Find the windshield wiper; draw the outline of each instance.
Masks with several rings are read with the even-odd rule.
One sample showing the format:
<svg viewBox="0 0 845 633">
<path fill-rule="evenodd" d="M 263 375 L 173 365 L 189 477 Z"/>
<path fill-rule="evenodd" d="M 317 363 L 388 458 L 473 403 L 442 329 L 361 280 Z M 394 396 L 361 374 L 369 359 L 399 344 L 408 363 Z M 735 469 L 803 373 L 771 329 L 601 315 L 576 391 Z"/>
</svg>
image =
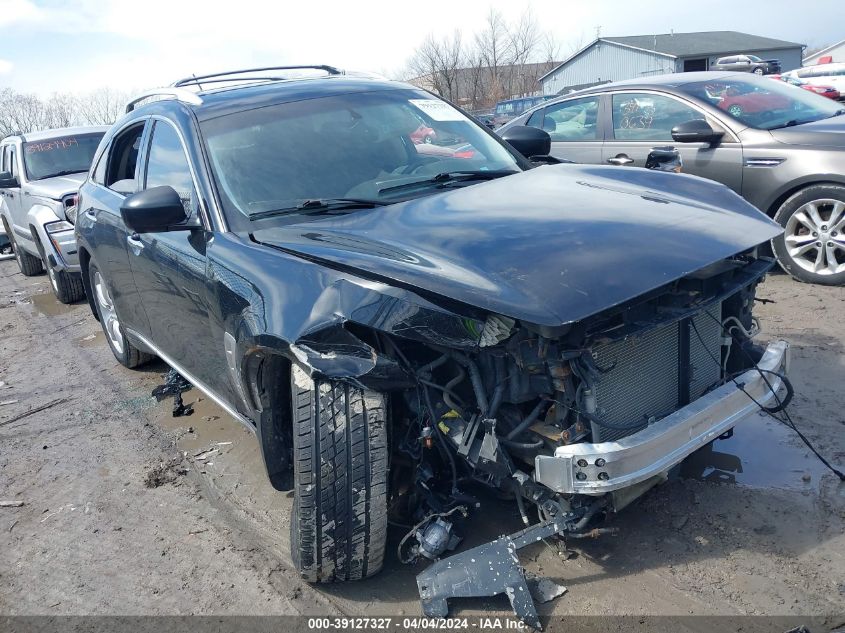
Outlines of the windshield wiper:
<svg viewBox="0 0 845 633">
<path fill-rule="evenodd" d="M 768 129 L 780 129 L 818 121 L 819 119 L 807 119 L 803 120 L 793 119 L 782 124 Z"/>
<path fill-rule="evenodd" d="M 442 187 L 452 183 L 468 182 L 476 180 L 492 180 L 501 177 L 515 174 L 520 172 L 512 170 L 462 170 L 439 173 L 431 177 L 382 188 L 378 190 L 379 194 L 386 192 L 396 191 L 404 189 L 414 188 L 425 185 L 434 184 Z"/>
<path fill-rule="evenodd" d="M 87 169 L 74 169 L 70 170 L 65 170 L 44 176 L 34 180 L 42 180 L 51 178 L 64 176 L 74 174 L 87 172 Z"/>
<path fill-rule="evenodd" d="M 299 213 L 308 213 L 360 209 L 369 209 L 390 204 L 386 201 L 354 198 L 319 198 L 315 199 L 306 199 L 293 206 L 286 207 L 251 213 L 247 216 L 250 220 L 254 220 L 283 215 Z"/>
</svg>

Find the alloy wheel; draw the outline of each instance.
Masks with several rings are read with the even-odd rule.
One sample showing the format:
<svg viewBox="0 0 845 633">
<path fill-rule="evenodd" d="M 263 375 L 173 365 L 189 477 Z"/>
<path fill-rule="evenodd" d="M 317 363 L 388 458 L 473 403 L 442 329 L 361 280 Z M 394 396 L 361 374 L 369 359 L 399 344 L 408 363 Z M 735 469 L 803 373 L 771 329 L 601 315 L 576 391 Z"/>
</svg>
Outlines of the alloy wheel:
<svg viewBox="0 0 845 633">
<path fill-rule="evenodd" d="M 784 240 L 789 255 L 796 264 L 805 270 L 820 275 L 831 275 L 845 272 L 845 206 L 845 202 L 833 199 L 820 199 L 803 204 L 791 215 L 785 227 Z"/>
<path fill-rule="evenodd" d="M 123 335 L 120 328 L 120 324 L 109 293 L 104 281 L 98 270 L 94 275 L 94 290 L 100 313 L 104 330 L 111 344 L 118 354 L 123 354 L 124 350 Z"/>
</svg>

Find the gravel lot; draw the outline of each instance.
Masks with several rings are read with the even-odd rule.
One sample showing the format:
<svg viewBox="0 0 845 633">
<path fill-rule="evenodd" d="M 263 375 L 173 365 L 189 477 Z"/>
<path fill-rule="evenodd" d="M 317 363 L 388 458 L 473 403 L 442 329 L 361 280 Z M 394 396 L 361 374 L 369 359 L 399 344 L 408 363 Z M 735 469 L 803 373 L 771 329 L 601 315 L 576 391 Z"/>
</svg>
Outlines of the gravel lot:
<svg viewBox="0 0 845 633">
<path fill-rule="evenodd" d="M 0 493 L 0 501 L 23 501 L 21 507 L 0 507 L 0 614 L 131 614 L 138 615 L 224 614 L 420 615 L 414 576 L 422 567 L 402 567 L 392 554 L 403 530 L 391 534 L 389 563 L 379 576 L 362 583 L 314 587 L 300 582 L 288 561 L 289 498 L 269 486 L 254 437 L 195 390 L 185 394 L 185 401 L 196 403 L 193 417 L 171 418 L 169 400 L 158 404 L 149 394 L 167 368 L 160 362 L 135 372 L 116 364 L 86 304 L 63 306 L 52 297 L 46 277 L 24 278 L 13 261 L 0 262 Z M 814 631 L 831 630 L 845 621 L 845 486 L 824 470 L 792 432 L 775 420 L 754 414 L 728 439 L 687 465 L 684 477 L 661 486 L 615 518 L 620 536 L 572 543 L 568 557 L 541 543 L 521 552 L 528 571 L 553 578 L 568 588 L 566 595 L 538 607 L 552 630 L 565 628 L 558 615 L 799 615 Z M 841 468 L 845 465 L 845 289 L 807 286 L 775 273 L 763 285 L 758 296 L 775 301 L 758 307 L 766 338 L 787 338 L 793 345 L 792 377 L 797 391 L 791 415 L 820 451 Z M 515 508 L 490 498 L 486 516 L 478 515 L 467 543 L 478 543 L 521 527 Z M 453 613 L 508 615 L 506 600 L 453 601 Z M 15 416 L 53 402 L 48 408 L 13 422 Z"/>
</svg>

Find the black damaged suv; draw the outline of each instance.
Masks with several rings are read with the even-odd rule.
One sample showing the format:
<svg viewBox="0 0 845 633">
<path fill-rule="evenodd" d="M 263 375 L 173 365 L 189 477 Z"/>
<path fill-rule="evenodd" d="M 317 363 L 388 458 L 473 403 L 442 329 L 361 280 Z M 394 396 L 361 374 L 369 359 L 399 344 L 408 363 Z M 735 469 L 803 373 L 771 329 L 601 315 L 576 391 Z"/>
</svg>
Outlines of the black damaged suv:
<svg viewBox="0 0 845 633">
<path fill-rule="evenodd" d="M 496 488 L 538 508 L 544 534 L 580 535 L 660 482 L 686 456 L 729 430 L 759 403 L 769 402 L 783 378 L 789 347 L 781 341 L 762 348 L 752 342 L 754 290 L 773 262 L 758 256 L 756 247 L 779 233 L 779 227 L 724 186 L 690 176 L 600 166 L 542 165 L 522 157 L 549 152 L 548 135 L 526 127 L 514 133 L 509 146 L 457 108 L 412 86 L 317 67 L 247 71 L 188 79 L 132 102 L 125 116 L 106 134 L 79 197 L 76 232 L 88 298 L 118 362 L 135 368 L 156 354 L 256 433 L 273 486 L 296 492 L 290 544 L 296 568 L 309 582 L 360 579 L 378 572 L 384 560 L 388 513 L 416 526 L 401 543 L 401 559 L 439 558 L 456 545 L 464 515 L 485 513 L 479 490 Z M 444 583 L 419 582 L 427 614 L 445 613 Z"/>
</svg>

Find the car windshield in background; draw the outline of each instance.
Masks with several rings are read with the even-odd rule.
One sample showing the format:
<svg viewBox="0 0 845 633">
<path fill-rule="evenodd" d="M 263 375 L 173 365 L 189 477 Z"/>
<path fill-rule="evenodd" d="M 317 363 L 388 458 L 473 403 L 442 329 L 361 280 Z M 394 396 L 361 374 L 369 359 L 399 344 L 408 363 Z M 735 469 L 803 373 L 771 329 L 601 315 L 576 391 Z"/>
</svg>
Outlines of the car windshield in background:
<svg viewBox="0 0 845 633">
<path fill-rule="evenodd" d="M 798 89 L 784 82 L 774 81 L 768 78 L 730 76 L 726 78 L 690 83 L 680 86 L 681 90 L 690 95 L 713 105 L 749 127 L 768 130 L 811 122 L 834 116 L 841 112 L 843 107 L 826 98 L 808 91 Z"/>
<path fill-rule="evenodd" d="M 366 207 L 366 200 L 378 204 L 430 193 L 432 189 L 469 184 L 475 171 L 482 180 L 488 171 L 499 175 L 521 170 L 516 158 L 475 122 L 450 105 L 424 92 L 412 90 L 389 90 L 338 95 L 252 109 L 203 121 L 201 126 L 224 207 L 234 222 L 239 215 L 254 218 L 318 208 L 314 200 L 353 201 L 356 208 Z"/>
<path fill-rule="evenodd" d="M 74 173 L 86 172 L 90 167 L 96 150 L 104 133 L 74 135 L 23 143 L 24 166 L 29 180 L 39 180 Z"/>
</svg>

